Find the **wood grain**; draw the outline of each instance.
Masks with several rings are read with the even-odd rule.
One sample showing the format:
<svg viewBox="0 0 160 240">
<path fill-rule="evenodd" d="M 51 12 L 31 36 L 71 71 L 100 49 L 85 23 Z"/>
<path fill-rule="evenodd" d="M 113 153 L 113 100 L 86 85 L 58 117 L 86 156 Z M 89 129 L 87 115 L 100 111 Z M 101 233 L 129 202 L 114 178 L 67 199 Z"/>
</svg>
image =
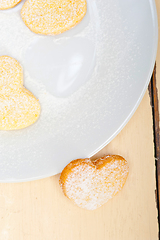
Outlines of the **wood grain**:
<svg viewBox="0 0 160 240">
<path fill-rule="evenodd" d="M 36 181 L 23 183 L 7 184 L 0 184 L 0 240 L 55 240 L 110 240 L 154 240 L 158 239 L 158 233 L 157 212 L 155 200 L 155 164 L 153 143 L 152 120 L 150 101 L 148 91 L 145 95 L 135 114 L 126 126 L 116 138 L 102 150 L 93 157 L 95 158 L 107 154 L 119 154 L 126 158 L 129 163 L 130 173 L 126 183 L 122 191 L 105 205 L 94 211 L 88 211 L 74 206 L 63 194 L 58 184 L 59 175 L 52 177 Z"/>
<path fill-rule="evenodd" d="M 152 80 L 153 96 L 154 96 L 152 104 L 154 107 L 153 120 L 154 118 L 154 129 L 155 135 L 154 133 L 155 145 L 155 156 L 157 160 L 156 164 L 157 174 L 157 196 L 159 215 L 158 220 L 159 218 L 159 229 L 160 227 L 160 140 L 159 123 L 160 103 L 159 105 L 160 91 L 160 38 L 159 36 L 158 42 L 158 46 L 156 62 L 156 70 L 153 75 Z M 160 27 L 160 1 L 158 0 L 156 0 L 157 15 L 158 19 L 158 24 Z M 160 28 L 158 28 L 158 33 L 160 37 Z M 159 239 L 160 237 L 160 232 L 159 234 Z"/>
<path fill-rule="evenodd" d="M 160 222 L 160 142 L 159 135 L 160 137 L 159 130 L 159 108 L 158 93 L 156 81 L 156 63 L 154 69 L 152 76 L 148 89 L 149 89 L 150 98 L 152 110 L 153 124 L 154 145 L 155 162 L 156 170 L 156 182 L 157 180 L 156 189 L 156 195 L 158 214 L 158 222 Z"/>
<path fill-rule="evenodd" d="M 113 141 L 93 157 L 94 158 L 108 154 L 119 154 L 126 158 L 129 163 L 130 169 L 130 173 L 127 181 L 122 191 L 105 205 L 97 210 L 91 212 L 79 208 L 73 205 L 62 193 L 58 183 L 59 175 L 52 177 L 32 182 L 11 184 L 0 184 L 0 240 L 91 240 L 158 240 L 158 231 L 157 212 L 155 198 L 155 190 L 156 186 L 155 177 L 155 165 L 152 122 L 152 111 L 150 105 L 150 99 L 147 91 L 138 109 L 132 118 L 126 126 Z M 158 48 L 157 61 L 157 72 L 156 76 L 158 89 L 158 94 L 160 97 L 160 48 Z M 160 1 L 156 0 L 157 10 L 160 14 Z M 160 25 L 160 17 L 159 19 L 159 27 Z"/>
</svg>

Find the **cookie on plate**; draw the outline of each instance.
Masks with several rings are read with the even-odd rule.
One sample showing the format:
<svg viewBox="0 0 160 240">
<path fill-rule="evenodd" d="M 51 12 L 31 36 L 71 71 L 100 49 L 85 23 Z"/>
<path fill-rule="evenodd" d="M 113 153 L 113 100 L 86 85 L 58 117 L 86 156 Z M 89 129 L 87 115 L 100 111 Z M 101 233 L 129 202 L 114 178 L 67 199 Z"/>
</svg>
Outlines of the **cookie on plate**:
<svg viewBox="0 0 160 240">
<path fill-rule="evenodd" d="M 0 10 L 4 10 L 9 9 L 14 7 L 20 2 L 22 1 L 20 0 L 1 0 L 0 3 Z"/>
<path fill-rule="evenodd" d="M 85 16 L 87 7 L 86 0 L 27 0 L 24 4 L 21 11 L 21 16 L 24 22 L 29 29 L 34 32 L 38 34 L 53 35 L 59 34 L 66 31 L 70 29 L 79 23 L 83 18 Z"/>
<path fill-rule="evenodd" d="M 23 86 L 23 75 L 22 68 L 18 61 L 8 56 L 1 56 L 0 59 L 0 130 L 8 130 L 21 129 L 27 127 L 32 124 L 38 119 L 40 112 L 40 106 L 39 102 L 34 95 Z"/>
</svg>

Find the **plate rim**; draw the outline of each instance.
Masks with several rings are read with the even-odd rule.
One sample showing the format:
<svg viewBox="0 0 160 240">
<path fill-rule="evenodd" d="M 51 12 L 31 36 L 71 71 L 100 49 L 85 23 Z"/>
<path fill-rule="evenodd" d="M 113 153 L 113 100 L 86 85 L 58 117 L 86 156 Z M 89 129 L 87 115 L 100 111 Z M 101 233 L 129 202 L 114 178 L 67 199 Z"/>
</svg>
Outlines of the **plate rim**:
<svg viewBox="0 0 160 240">
<path fill-rule="evenodd" d="M 130 112 L 127 117 L 115 132 L 111 135 L 109 139 L 108 139 L 102 144 L 98 147 L 91 153 L 86 157 L 90 158 L 91 157 L 101 150 L 115 138 L 126 125 L 134 114 L 141 102 L 144 96 L 150 81 L 153 71 L 155 64 L 158 46 L 158 20 L 156 7 L 155 0 L 147 0 L 149 1 L 152 14 L 152 20 L 154 24 L 154 25 L 153 29 L 154 33 L 152 56 L 150 67 L 146 81 L 142 91 L 134 106 Z M 60 173 L 54 174 L 52 170 L 50 173 L 34 177 L 23 178 L 19 179 L 13 178 L 0 179 L 0 183 L 11 183 L 26 182 L 43 179 L 49 177 L 56 175 Z"/>
</svg>

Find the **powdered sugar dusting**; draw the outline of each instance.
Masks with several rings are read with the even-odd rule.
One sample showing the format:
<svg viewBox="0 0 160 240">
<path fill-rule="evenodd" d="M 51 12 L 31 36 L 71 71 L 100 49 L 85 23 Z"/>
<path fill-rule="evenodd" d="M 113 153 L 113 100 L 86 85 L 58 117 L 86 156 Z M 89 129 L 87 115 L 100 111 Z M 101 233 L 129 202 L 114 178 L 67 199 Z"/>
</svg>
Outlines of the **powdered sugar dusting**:
<svg viewBox="0 0 160 240">
<path fill-rule="evenodd" d="M 37 119 L 39 115 L 40 111 L 40 107 L 39 103 L 35 97 L 28 91 L 23 87 L 23 78 L 22 69 L 19 63 L 14 59 L 10 57 L 6 56 L 1 56 L 0 59 L 0 130 L 8 130 L 19 129 L 24 128 L 34 123 Z"/>
<path fill-rule="evenodd" d="M 18 4 L 21 0 L 0 0 L 0 9 L 8 9 L 13 7 Z"/>
<path fill-rule="evenodd" d="M 22 178 L 31 179 L 42 176 L 50 176 L 62 171 L 65 165 L 72 159 L 89 156 L 103 143 L 111 136 L 117 127 L 120 120 L 117 116 L 121 116 L 122 108 L 126 114 L 126 110 L 130 108 L 128 99 L 132 96 L 130 85 L 135 83 L 132 78 L 132 71 L 134 67 L 141 66 L 137 60 L 137 55 L 139 51 L 134 32 L 136 28 L 128 26 L 128 30 L 124 30 L 129 21 L 124 22 L 123 15 L 119 14 L 119 1 L 107 1 L 101 0 L 97 1 L 93 0 L 87 0 L 87 12 L 84 18 L 77 26 L 66 32 L 55 36 L 44 36 L 33 33 L 24 23 L 21 17 L 20 12 L 21 3 L 16 7 L 8 11 L 0 11 L 0 24 L 1 28 L 0 41 L 0 55 L 8 55 L 18 60 L 23 67 L 24 79 L 24 86 L 34 94 L 39 100 L 41 107 L 41 113 L 37 122 L 29 127 L 18 131 L 0 131 L 0 180 L 7 179 L 13 179 L 20 182 Z M 44 80 L 38 81 L 35 77 L 31 75 L 25 63 L 25 56 L 28 50 L 33 43 L 40 39 L 43 43 L 41 49 L 48 44 L 48 37 L 55 46 L 66 46 L 66 41 L 79 38 L 79 44 L 81 44 L 80 38 L 91 42 L 95 50 L 95 66 L 92 70 L 92 74 L 87 78 L 84 84 L 71 95 L 65 98 L 60 98 L 48 93 L 46 86 L 47 79 L 44 72 Z M 47 60 L 44 68 L 40 66 L 41 71 L 47 68 Z M 39 68 L 39 58 L 34 61 Z M 67 150 L 72 148 L 72 152 Z M 86 56 L 88 50 L 86 48 Z"/>
<path fill-rule="evenodd" d="M 6 86 L 10 86 L 12 88 L 16 88 L 22 85 L 23 83 L 23 76 L 22 69 L 19 63 L 14 59 L 10 57 L 6 56 L 1 56 L 0 59 L 0 87 Z"/>
<path fill-rule="evenodd" d="M 47 34 L 56 34 L 61 33 L 69 29 L 77 24 L 84 16 L 86 12 L 86 0 L 58 0 L 60 1 L 54 0 L 49 0 L 45 1 L 41 0 L 27 0 L 24 5 L 22 9 L 21 14 L 22 18 L 25 23 L 32 31 L 36 33 Z"/>
<path fill-rule="evenodd" d="M 121 190 L 126 180 L 128 173 L 128 167 L 127 163 L 123 158 L 119 159 L 116 158 L 105 164 L 102 168 L 98 168 L 95 163 L 88 160 L 79 161 L 79 165 L 73 167 L 72 171 L 68 175 L 64 184 L 65 193 L 69 199 L 73 200 L 78 206 L 89 210 L 93 210 L 99 207 L 105 203 L 110 199 L 118 192 Z M 103 165 L 103 159 L 101 163 Z M 63 171 L 62 174 L 63 176 Z"/>
</svg>

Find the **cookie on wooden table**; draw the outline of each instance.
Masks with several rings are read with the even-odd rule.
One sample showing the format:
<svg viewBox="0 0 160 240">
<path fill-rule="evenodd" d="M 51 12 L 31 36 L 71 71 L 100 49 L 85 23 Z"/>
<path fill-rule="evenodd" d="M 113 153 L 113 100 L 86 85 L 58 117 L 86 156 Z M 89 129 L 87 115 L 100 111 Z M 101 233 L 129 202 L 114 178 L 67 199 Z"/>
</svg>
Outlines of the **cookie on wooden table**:
<svg viewBox="0 0 160 240">
<path fill-rule="evenodd" d="M 118 193 L 123 187 L 126 181 L 128 174 L 129 170 L 127 162 L 123 157 L 116 155 L 111 155 L 113 156 L 108 155 L 91 162 L 91 159 L 78 159 L 71 162 L 65 167 L 61 174 L 60 179 L 60 185 L 62 188 L 64 194 L 79 207 L 89 210 L 93 210 L 101 206 Z"/>
</svg>

